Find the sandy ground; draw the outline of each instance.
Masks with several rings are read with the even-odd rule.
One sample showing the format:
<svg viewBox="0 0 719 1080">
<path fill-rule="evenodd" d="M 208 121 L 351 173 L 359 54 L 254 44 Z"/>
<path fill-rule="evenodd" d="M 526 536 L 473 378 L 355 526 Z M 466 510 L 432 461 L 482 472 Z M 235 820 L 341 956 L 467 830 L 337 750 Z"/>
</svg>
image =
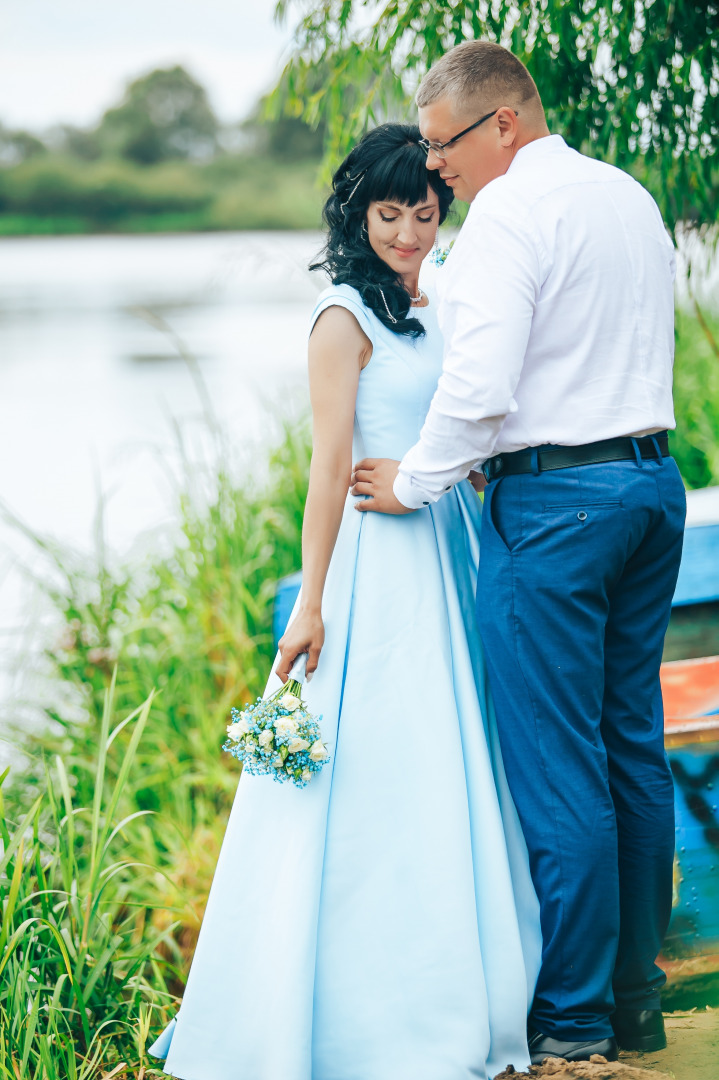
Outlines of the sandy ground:
<svg viewBox="0 0 719 1080">
<path fill-rule="evenodd" d="M 719 1080 L 719 1009 L 704 1008 L 689 1012 L 665 1014 L 668 1043 L 667 1049 L 655 1054 L 621 1053 L 619 1063 L 608 1063 L 599 1057 L 588 1063 L 569 1064 L 555 1059 L 546 1062 L 540 1067 L 533 1067 L 529 1074 L 510 1071 L 501 1074 L 494 1080 L 513 1080 L 528 1076 L 541 1080 L 552 1078 L 558 1080 Z"/>
<path fill-rule="evenodd" d="M 704 1008 L 685 1012 L 678 1012 L 665 1015 L 668 1044 L 667 1049 L 654 1055 L 637 1055 L 621 1054 L 622 1059 L 652 1071 L 654 1076 L 663 1071 L 678 1080 L 719 1080 L 719 1009 Z"/>
</svg>

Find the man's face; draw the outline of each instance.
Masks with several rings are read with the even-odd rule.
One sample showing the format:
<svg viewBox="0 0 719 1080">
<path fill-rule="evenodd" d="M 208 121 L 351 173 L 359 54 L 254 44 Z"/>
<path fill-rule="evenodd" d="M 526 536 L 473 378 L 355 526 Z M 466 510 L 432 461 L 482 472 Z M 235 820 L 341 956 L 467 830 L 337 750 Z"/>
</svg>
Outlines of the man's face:
<svg viewBox="0 0 719 1080">
<path fill-rule="evenodd" d="M 513 155 L 514 132 L 507 129 L 508 116 L 515 116 L 511 109 L 503 108 L 482 124 L 448 145 L 439 153 L 429 149 L 426 167 L 436 170 L 453 190 L 456 198 L 469 203 L 486 184 L 506 172 Z M 479 114 L 475 116 L 459 112 L 451 100 L 444 98 L 419 109 L 419 124 L 422 137 L 432 142 L 445 143 L 480 118 Z"/>
</svg>

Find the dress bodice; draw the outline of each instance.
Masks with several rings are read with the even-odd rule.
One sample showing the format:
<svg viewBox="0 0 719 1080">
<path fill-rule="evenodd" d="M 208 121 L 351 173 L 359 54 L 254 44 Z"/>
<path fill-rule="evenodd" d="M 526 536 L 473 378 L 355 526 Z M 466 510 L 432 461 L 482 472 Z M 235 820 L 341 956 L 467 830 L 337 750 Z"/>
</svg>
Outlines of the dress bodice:
<svg viewBox="0 0 719 1080">
<path fill-rule="evenodd" d="M 401 459 L 417 440 L 441 373 L 443 345 L 433 302 L 423 308 L 412 308 L 412 314 L 421 320 L 426 329 L 426 335 L 417 339 L 394 333 L 383 325 L 371 310 L 365 306 L 357 290 L 348 285 L 334 285 L 325 290 L 318 299 L 312 318 L 312 327 L 321 312 L 332 306 L 342 306 L 354 315 L 373 346 L 371 359 L 360 374 L 356 404 L 353 455 L 355 461 L 365 456 Z"/>
</svg>

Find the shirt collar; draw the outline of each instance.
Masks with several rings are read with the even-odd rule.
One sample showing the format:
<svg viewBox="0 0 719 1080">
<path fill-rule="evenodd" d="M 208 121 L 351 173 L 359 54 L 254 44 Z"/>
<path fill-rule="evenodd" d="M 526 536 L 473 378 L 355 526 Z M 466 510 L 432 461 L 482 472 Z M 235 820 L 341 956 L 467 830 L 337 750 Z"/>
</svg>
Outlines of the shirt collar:
<svg viewBox="0 0 719 1080">
<path fill-rule="evenodd" d="M 555 134 L 536 139 L 522 147 L 515 155 L 507 171 L 511 171 L 554 153 L 567 149 L 567 144 L 561 135 Z"/>
</svg>

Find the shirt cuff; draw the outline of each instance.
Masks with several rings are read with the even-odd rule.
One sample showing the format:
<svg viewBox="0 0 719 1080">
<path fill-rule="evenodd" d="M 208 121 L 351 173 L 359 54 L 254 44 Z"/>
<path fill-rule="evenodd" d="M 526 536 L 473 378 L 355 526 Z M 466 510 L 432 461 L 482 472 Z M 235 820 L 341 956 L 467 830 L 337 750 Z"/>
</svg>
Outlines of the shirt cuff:
<svg viewBox="0 0 719 1080">
<path fill-rule="evenodd" d="M 396 498 L 408 509 L 416 510 L 429 505 L 432 500 L 429 494 L 423 491 L 413 484 L 410 478 L 399 472 L 394 482 L 393 489 Z"/>
</svg>

